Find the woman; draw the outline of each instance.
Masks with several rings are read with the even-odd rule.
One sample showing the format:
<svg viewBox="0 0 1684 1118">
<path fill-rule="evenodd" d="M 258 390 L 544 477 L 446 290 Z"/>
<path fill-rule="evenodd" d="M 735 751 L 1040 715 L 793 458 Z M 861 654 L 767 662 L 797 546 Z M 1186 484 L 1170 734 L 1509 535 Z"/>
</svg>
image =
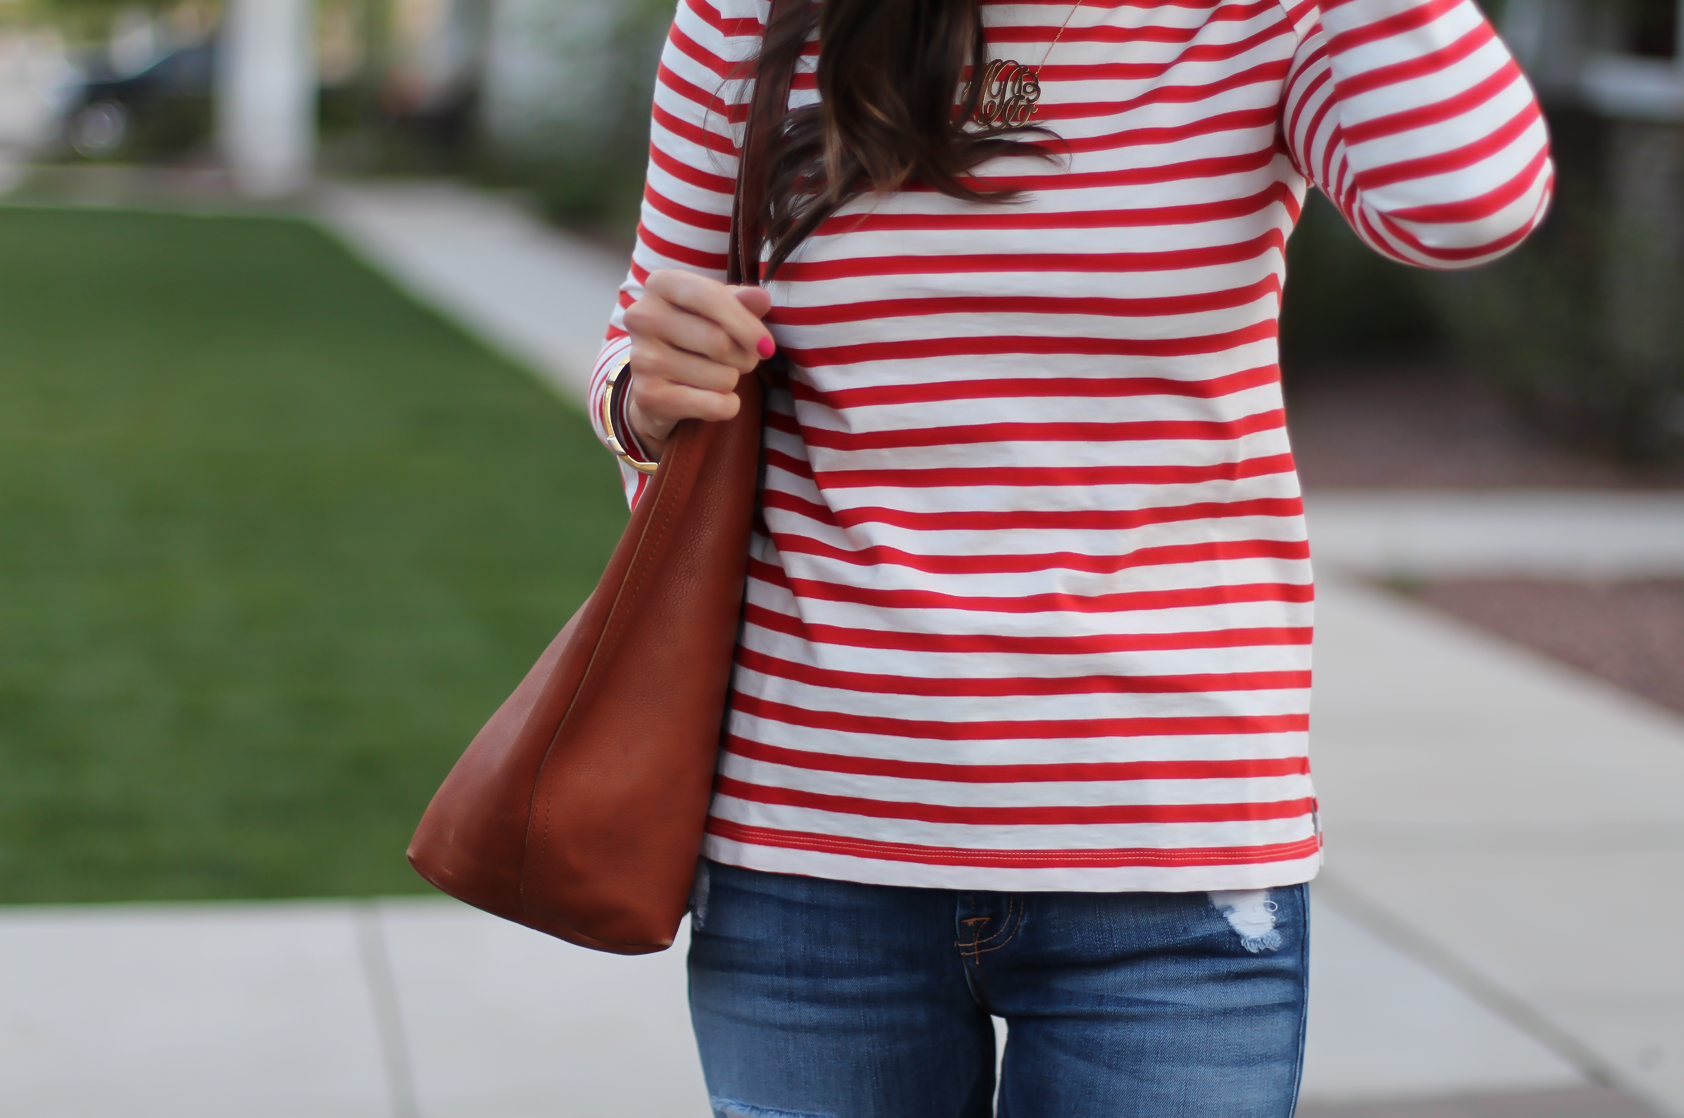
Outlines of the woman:
<svg viewBox="0 0 1684 1118">
<path fill-rule="evenodd" d="M 1276 337 L 1286 241 L 1311 183 L 1324 190 L 1368 244 L 1399 261 L 1441 269 L 1477 265 L 1514 247 L 1542 217 L 1553 183 L 1545 127 L 1526 81 L 1472 0 L 778 0 L 772 28 L 760 0 L 682 0 L 659 73 L 643 226 L 594 385 L 600 436 L 624 450 L 631 499 L 677 421 L 734 415 L 733 384 L 776 347 L 788 368 L 768 397 L 764 479 L 723 755 L 696 894 L 690 965 L 693 1018 L 717 1115 L 936 1118 L 987 1115 L 994 1090 L 992 1014 L 1010 1024 L 997 1103 L 1003 1116 L 1286 1116 L 1295 1108 L 1303 1039 L 1308 882 L 1321 858 L 1307 753 L 1312 585 L 1300 494 L 1282 415 Z M 737 152 L 750 93 L 740 68 L 764 47 L 764 67 L 802 56 L 765 172 L 768 279 L 763 290 L 722 284 Z"/>
</svg>

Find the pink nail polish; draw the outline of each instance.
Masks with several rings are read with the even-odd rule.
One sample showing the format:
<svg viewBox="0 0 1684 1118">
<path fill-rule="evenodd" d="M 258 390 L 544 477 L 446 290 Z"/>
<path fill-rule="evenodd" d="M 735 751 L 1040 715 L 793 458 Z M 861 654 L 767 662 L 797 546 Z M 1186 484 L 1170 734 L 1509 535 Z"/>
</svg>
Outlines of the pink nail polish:
<svg viewBox="0 0 1684 1118">
<path fill-rule="evenodd" d="M 757 352 L 761 359 L 770 359 L 776 352 L 776 344 L 770 336 L 764 336 L 757 343 Z"/>
</svg>

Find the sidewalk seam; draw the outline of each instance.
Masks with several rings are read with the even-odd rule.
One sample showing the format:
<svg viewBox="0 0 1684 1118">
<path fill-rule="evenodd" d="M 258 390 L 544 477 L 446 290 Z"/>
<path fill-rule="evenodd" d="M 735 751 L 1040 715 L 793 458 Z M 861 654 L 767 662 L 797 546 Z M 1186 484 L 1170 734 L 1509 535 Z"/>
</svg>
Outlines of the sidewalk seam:
<svg viewBox="0 0 1684 1118">
<path fill-rule="evenodd" d="M 393 1118 L 419 1118 L 412 1071 L 398 1003 L 396 987 L 382 926 L 378 900 L 356 903 L 353 908 L 360 958 L 372 1006 L 390 1099 Z"/>
<path fill-rule="evenodd" d="M 1418 928 L 1406 922 L 1324 871 L 1312 884 L 1312 889 L 1328 899 L 1342 914 L 1378 938 L 1439 974 L 1504 1020 L 1530 1036 L 1575 1067 L 1593 1083 L 1619 1091 L 1654 1107 L 1658 1103 L 1643 1085 L 1628 1078 L 1574 1036 L 1527 1003 L 1479 973 Z"/>
</svg>

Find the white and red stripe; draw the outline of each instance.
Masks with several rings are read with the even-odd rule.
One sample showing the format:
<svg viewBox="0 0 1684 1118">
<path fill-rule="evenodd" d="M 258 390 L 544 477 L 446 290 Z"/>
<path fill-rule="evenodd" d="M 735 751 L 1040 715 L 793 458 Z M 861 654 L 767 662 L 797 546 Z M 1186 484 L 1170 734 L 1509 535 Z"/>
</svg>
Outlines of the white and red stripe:
<svg viewBox="0 0 1684 1118">
<path fill-rule="evenodd" d="M 1465 267 L 1512 249 L 1541 218 L 1553 183 L 1545 128 L 1530 87 L 1472 0 L 1085 0 L 1043 69 L 1039 120 L 1064 140 L 1057 162 L 1012 156 L 981 166 L 979 176 L 1024 192 L 1009 205 L 966 203 L 920 187 L 850 202 L 777 275 L 770 324 L 793 374 L 769 402 L 763 524 L 755 539 L 727 736 L 705 852 L 719 860 L 763 869 L 888 884 L 1023 890 L 1213 890 L 1289 885 L 1314 875 L 1320 847 L 1307 755 L 1313 589 L 1300 495 L 1283 417 L 1276 343 L 1285 243 L 1311 182 L 1329 194 L 1368 244 L 1404 262 Z M 748 90 L 732 74 L 757 48 L 766 6 L 759 0 L 682 0 L 660 69 L 643 221 L 622 310 L 652 269 L 679 267 L 722 278 L 735 155 Z M 1071 9 L 1067 0 L 985 4 L 992 55 L 1035 65 Z M 629 345 L 616 312 L 596 381 Z M 812 102 L 811 51 L 791 102 Z"/>
</svg>

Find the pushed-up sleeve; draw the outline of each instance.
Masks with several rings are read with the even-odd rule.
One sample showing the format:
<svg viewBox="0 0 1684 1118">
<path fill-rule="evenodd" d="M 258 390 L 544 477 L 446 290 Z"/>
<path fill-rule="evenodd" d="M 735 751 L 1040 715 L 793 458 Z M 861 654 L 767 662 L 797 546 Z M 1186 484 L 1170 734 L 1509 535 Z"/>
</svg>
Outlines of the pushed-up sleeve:
<svg viewBox="0 0 1684 1118">
<path fill-rule="evenodd" d="M 1512 250 L 1542 220 L 1555 183 L 1547 127 L 1533 89 L 1474 0 L 1280 0 L 1300 34 L 1283 104 L 1282 132 L 1298 169 L 1333 201 L 1360 236 L 1375 249 L 1397 260 L 1429 268 L 1456 269 L 1479 265 Z"/>
<path fill-rule="evenodd" d="M 608 373 L 625 358 L 632 344 L 624 328 L 624 311 L 640 298 L 649 273 L 658 269 L 680 268 L 724 281 L 732 199 L 737 168 L 737 145 L 749 91 L 741 76 L 742 64 L 758 54 L 763 28 L 763 2 L 749 0 L 681 0 L 660 60 L 653 102 L 649 158 L 641 214 L 629 274 L 622 286 L 590 383 L 589 414 L 600 439 L 607 440 L 602 408 Z M 645 476 L 622 464 L 628 500 L 635 503 Z"/>
</svg>

